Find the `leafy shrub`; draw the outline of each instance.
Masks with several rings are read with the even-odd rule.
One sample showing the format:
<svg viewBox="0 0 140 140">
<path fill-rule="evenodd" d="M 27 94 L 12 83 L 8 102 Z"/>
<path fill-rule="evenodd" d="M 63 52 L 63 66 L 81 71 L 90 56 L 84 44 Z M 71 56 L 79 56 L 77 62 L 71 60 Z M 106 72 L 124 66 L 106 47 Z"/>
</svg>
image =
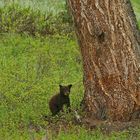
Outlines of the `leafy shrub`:
<svg viewBox="0 0 140 140">
<path fill-rule="evenodd" d="M 0 10 L 0 33 L 5 33 L 9 32 L 16 33 L 22 33 L 34 36 L 42 36 L 58 34 L 63 35 L 69 34 L 73 31 L 72 26 L 70 26 L 71 19 L 70 18 L 68 15 L 66 10 L 60 12 L 56 15 L 50 14 L 52 13 L 46 14 L 39 11 L 41 10 L 34 10 L 29 7 L 22 7 L 17 4 L 10 4 L 12 5 L 1 7 Z"/>
</svg>

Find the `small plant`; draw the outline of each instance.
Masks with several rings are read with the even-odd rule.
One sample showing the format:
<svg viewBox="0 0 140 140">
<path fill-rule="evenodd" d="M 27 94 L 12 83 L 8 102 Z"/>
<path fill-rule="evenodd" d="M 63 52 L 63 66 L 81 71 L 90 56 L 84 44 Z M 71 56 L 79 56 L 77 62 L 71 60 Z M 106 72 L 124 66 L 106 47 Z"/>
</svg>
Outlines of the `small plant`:
<svg viewBox="0 0 140 140">
<path fill-rule="evenodd" d="M 51 13 L 46 14 L 41 12 L 39 11 L 41 10 L 34 10 L 29 7 L 22 7 L 17 4 L 11 4 L 11 5 L 0 7 L 0 33 L 8 33 L 6 32 L 13 33 L 26 34 L 34 36 L 44 36 L 58 34 L 70 34 L 73 30 L 71 25 L 70 27 L 70 18 L 67 18 L 67 12 L 61 12 L 56 15 L 54 15 Z"/>
</svg>

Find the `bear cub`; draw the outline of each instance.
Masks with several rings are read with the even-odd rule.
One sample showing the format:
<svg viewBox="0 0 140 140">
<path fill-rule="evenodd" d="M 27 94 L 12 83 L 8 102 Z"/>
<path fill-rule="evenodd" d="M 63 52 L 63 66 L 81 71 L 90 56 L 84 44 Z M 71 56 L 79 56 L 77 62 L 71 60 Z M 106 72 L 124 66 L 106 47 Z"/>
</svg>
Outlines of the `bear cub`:
<svg viewBox="0 0 140 140">
<path fill-rule="evenodd" d="M 63 106 L 66 105 L 69 110 L 70 108 L 70 97 L 69 99 L 70 90 L 72 86 L 71 84 L 66 86 L 59 85 L 60 90 L 58 94 L 55 95 L 50 99 L 49 104 L 50 111 L 52 112 L 52 115 L 55 115 L 61 111 L 63 111 Z"/>
</svg>

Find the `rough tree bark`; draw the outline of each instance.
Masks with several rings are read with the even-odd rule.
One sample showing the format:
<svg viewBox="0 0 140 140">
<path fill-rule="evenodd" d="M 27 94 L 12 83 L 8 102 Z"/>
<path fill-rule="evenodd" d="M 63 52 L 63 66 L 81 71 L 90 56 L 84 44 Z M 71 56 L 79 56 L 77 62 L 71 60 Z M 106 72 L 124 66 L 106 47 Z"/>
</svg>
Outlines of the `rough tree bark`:
<svg viewBox="0 0 140 140">
<path fill-rule="evenodd" d="M 68 0 L 69 6 L 71 10 L 75 25 L 76 34 L 78 39 L 79 44 L 83 60 L 84 80 L 84 89 L 85 87 L 84 99 L 85 109 L 91 117 L 102 120 L 106 119 L 113 120 L 128 121 L 140 117 L 140 36 L 134 13 L 131 6 L 130 0 Z"/>
</svg>

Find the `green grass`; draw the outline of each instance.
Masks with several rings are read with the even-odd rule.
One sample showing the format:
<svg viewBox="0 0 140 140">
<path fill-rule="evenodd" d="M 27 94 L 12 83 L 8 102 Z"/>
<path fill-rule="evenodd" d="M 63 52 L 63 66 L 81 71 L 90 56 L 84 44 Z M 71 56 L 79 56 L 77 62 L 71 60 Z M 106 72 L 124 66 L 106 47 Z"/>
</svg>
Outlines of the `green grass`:
<svg viewBox="0 0 140 140">
<path fill-rule="evenodd" d="M 18 128 L 21 122 L 26 129 L 30 122 L 35 122 L 35 124 L 41 123 L 40 121 L 43 114 L 49 114 L 48 105 L 48 101 L 52 95 L 58 91 L 59 84 L 67 84 L 72 83 L 73 85 L 71 93 L 72 107 L 75 108 L 79 105 L 82 98 L 83 89 L 82 84 L 82 72 L 80 56 L 79 51 L 77 45 L 74 41 L 67 38 L 57 37 L 51 37 L 43 39 L 39 38 L 34 38 L 30 37 L 11 34 L 12 35 L 6 35 L 1 36 L 0 45 L 0 75 L 0 90 L 1 102 L 0 111 L 1 109 L 0 117 L 0 121 L 4 129 L 9 128 L 13 130 L 13 128 Z"/>
<path fill-rule="evenodd" d="M 130 0 L 132 1 L 132 5 L 135 12 L 138 23 L 140 29 L 140 1 L 138 0 Z"/>
<path fill-rule="evenodd" d="M 46 132 L 42 127 L 38 133 L 34 130 L 29 130 L 29 126 L 32 124 L 38 127 L 47 126 L 47 122 L 42 120 L 42 115 L 50 115 L 50 112 L 48 108 L 48 101 L 59 89 L 59 84 L 73 84 L 72 90 L 70 95 L 72 107 L 74 109 L 78 108 L 83 96 L 83 87 L 82 83 L 83 79 L 82 64 L 80 54 L 77 43 L 71 38 L 67 36 L 67 31 L 60 34 L 60 30 L 69 26 L 63 19 L 67 18 L 65 12 L 65 2 L 64 0 L 53 2 L 50 0 L 24 0 L 26 1 L 17 0 L 15 5 L 15 11 L 12 7 L 12 2 L 8 4 L 9 1 L 0 0 L 1 14 L 3 18 L 1 18 L 3 22 L 0 22 L 1 33 L 0 38 L 0 140 L 30 140 L 34 137 L 40 140 L 44 136 Z M 63 140 L 91 140 L 98 139 L 117 140 L 115 139 L 124 140 L 133 139 L 135 135 L 140 140 L 140 134 L 138 129 L 133 132 L 129 131 L 118 133 L 114 133 L 107 135 L 102 134 L 99 130 L 95 131 L 89 131 L 83 127 L 71 125 L 67 131 L 62 131 L 57 135 L 53 136 L 53 132 L 47 132 L 50 139 Z M 55 30 L 55 34 L 43 37 L 40 33 L 42 29 L 42 25 L 39 26 L 39 23 L 43 24 L 44 17 L 52 12 L 52 18 L 54 18 L 53 23 L 59 26 L 52 26 L 52 21 L 49 20 L 48 24 L 51 29 Z M 25 30 L 24 34 L 17 34 L 21 28 L 26 27 L 30 28 L 30 27 L 35 24 L 35 36 L 29 33 L 29 30 Z M 139 0 L 133 0 L 133 5 L 136 12 L 137 18 L 140 24 L 139 12 L 140 14 L 140 4 Z M 68 114 L 65 114 L 67 119 L 71 121 L 72 116 Z M 21 14 L 16 17 L 21 17 L 22 20 L 18 20 L 14 15 L 16 13 Z M 28 25 L 27 24 L 30 20 L 32 24 Z M 59 20 L 64 25 L 58 24 Z M 16 20 L 12 21 L 12 15 Z M 27 20 L 24 17 L 26 14 Z M 58 22 L 55 21 L 59 18 Z M 11 6 L 11 11 L 9 10 Z"/>
</svg>

